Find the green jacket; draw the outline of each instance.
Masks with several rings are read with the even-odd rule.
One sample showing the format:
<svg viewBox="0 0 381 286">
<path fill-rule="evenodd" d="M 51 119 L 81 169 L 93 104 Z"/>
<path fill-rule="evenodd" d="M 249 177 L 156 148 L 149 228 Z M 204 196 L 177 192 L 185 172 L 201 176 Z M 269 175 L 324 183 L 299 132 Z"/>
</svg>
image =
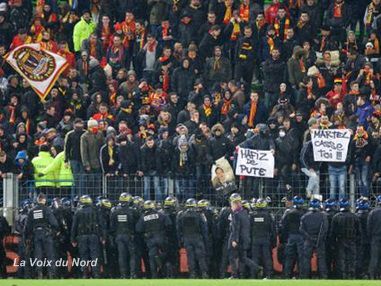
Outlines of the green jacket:
<svg viewBox="0 0 381 286">
<path fill-rule="evenodd" d="M 54 159 L 53 158 L 50 154 L 49 152 L 41 151 L 40 151 L 37 157 L 34 158 L 31 162 L 34 168 L 34 175 L 35 185 L 37 188 L 40 187 L 55 187 L 55 177 L 53 173 L 49 173 L 45 175 L 41 176 L 38 176 L 38 174 L 44 174 L 43 172 L 46 167 L 52 163 Z"/>
<path fill-rule="evenodd" d="M 66 167 L 64 162 L 65 156 L 65 152 L 60 152 L 54 159 L 43 171 L 42 173 L 45 174 L 54 174 L 57 180 L 56 183 L 56 187 L 71 187 L 73 184 L 73 177 L 72 172 L 70 166 Z"/>
<path fill-rule="evenodd" d="M 96 24 L 92 21 L 91 20 L 88 24 L 83 18 L 74 26 L 73 37 L 74 48 L 75 52 L 76 52 L 80 51 L 82 43 L 82 41 L 88 38 L 89 38 L 90 34 L 95 31 L 96 27 Z"/>
</svg>

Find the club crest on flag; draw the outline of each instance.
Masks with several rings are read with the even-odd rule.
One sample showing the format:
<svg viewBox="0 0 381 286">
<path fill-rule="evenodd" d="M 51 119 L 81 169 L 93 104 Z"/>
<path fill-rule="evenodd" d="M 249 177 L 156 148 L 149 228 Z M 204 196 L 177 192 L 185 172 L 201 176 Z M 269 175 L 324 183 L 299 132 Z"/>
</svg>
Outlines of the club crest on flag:
<svg viewBox="0 0 381 286">
<path fill-rule="evenodd" d="M 6 56 L 6 61 L 24 78 L 29 82 L 31 86 L 43 101 L 48 94 L 61 73 L 65 70 L 68 65 L 66 59 L 56 54 L 41 48 L 39 44 L 30 44 L 26 45 L 23 45 L 10 52 Z"/>
</svg>

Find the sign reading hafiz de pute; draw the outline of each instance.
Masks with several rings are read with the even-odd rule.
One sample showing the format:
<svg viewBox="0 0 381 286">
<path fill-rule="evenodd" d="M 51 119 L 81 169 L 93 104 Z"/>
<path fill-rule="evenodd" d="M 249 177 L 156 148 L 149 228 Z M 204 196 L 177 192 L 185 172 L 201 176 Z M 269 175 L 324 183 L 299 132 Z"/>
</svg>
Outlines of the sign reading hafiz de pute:
<svg viewBox="0 0 381 286">
<path fill-rule="evenodd" d="M 350 130 L 346 129 L 324 129 L 326 130 L 312 129 L 311 134 L 312 142 L 313 146 L 314 160 L 318 162 L 345 162 L 347 157 L 348 147 L 350 140 L 351 134 Z"/>
<path fill-rule="evenodd" d="M 255 150 L 243 148 L 239 148 L 238 151 L 237 162 L 235 171 L 236 175 L 245 176 L 255 177 L 274 178 L 274 157 L 272 151 Z"/>
</svg>

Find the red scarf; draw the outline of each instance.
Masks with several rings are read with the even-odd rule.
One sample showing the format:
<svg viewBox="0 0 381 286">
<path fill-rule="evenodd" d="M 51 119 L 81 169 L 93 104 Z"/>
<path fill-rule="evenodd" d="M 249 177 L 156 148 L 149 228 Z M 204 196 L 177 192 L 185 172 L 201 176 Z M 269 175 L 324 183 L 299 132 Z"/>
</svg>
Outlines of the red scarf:
<svg viewBox="0 0 381 286">
<path fill-rule="evenodd" d="M 257 109 L 257 102 L 252 101 L 251 103 L 249 117 L 248 122 L 248 126 L 251 128 L 255 127 L 254 126 L 254 121 Z"/>
<path fill-rule="evenodd" d="M 231 108 L 232 100 L 232 99 L 227 100 L 227 99 L 224 98 L 223 101 L 224 101 L 221 109 L 221 114 L 223 115 L 227 115 Z"/>
<path fill-rule="evenodd" d="M 239 14 L 240 18 L 245 22 L 249 22 L 250 14 L 250 7 L 251 6 L 242 4 L 240 5 Z"/>
<path fill-rule="evenodd" d="M 280 32 L 282 25 L 283 25 L 278 17 L 275 18 L 274 27 L 275 31 L 277 36 L 280 36 Z M 284 35 L 283 36 L 284 40 L 286 39 L 286 35 L 285 31 L 287 31 L 290 27 L 290 19 L 288 18 L 286 18 L 284 22 L 284 27 L 283 31 Z"/>
<path fill-rule="evenodd" d="M 336 18 L 341 18 L 342 16 L 342 7 L 344 3 L 345 2 L 343 2 L 339 4 L 335 3 L 334 7 L 334 11 L 333 16 Z"/>
</svg>

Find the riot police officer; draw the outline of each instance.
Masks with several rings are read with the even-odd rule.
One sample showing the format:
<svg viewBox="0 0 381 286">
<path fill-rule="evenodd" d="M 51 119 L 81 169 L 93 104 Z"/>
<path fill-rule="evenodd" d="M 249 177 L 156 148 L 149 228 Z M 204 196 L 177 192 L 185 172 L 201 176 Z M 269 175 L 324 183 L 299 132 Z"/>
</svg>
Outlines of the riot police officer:
<svg viewBox="0 0 381 286">
<path fill-rule="evenodd" d="M 26 222 L 24 234 L 25 234 L 26 240 L 32 240 L 34 249 L 34 256 L 37 260 L 41 261 L 45 256 L 49 262 L 50 261 L 51 265 L 48 269 L 49 278 L 54 278 L 55 272 L 55 253 L 53 237 L 53 233 L 56 234 L 58 227 L 58 223 L 56 219 L 53 214 L 52 210 L 46 206 L 46 196 L 42 193 L 40 193 L 37 198 L 37 205 L 31 209 L 28 215 Z M 42 267 L 38 267 L 37 270 L 38 275 L 38 279 L 43 279 L 43 271 Z"/>
<path fill-rule="evenodd" d="M 229 262 L 228 257 L 228 251 L 229 233 L 229 229 L 231 218 L 231 210 L 230 206 L 226 206 L 221 209 L 217 219 L 217 243 L 219 243 L 219 253 L 221 253 L 219 256 L 219 273 L 221 279 L 225 278 L 226 273 Z"/>
<path fill-rule="evenodd" d="M 157 210 L 155 208 L 155 202 L 150 200 L 144 201 L 144 212 L 140 217 L 136 225 L 136 232 L 144 234 L 144 240 L 148 248 L 149 262 L 151 273 L 151 278 L 158 278 L 160 270 L 162 269 L 163 263 L 166 259 L 167 251 L 168 240 L 167 236 L 169 227 L 171 226 L 171 222 L 169 218 Z"/>
<path fill-rule="evenodd" d="M 330 198 L 325 201 L 324 204 L 325 213 L 327 214 L 328 226 L 328 232 L 326 242 L 326 254 L 327 266 L 328 278 L 332 279 L 333 278 L 335 277 L 336 269 L 336 251 L 337 249 L 335 244 L 330 235 L 331 233 L 331 225 L 332 219 L 337 212 L 338 210 L 338 205 L 336 200 Z"/>
<path fill-rule="evenodd" d="M 61 203 L 61 199 L 57 198 L 53 198 L 51 205 L 53 214 L 57 220 L 58 224 L 58 232 L 55 238 L 55 243 L 57 251 L 57 258 L 62 258 L 63 260 L 67 260 L 67 253 L 70 247 L 70 230 L 68 227 L 68 223 L 66 219 L 65 212 Z M 68 267 L 60 267 L 58 273 L 57 272 L 58 277 L 66 277 L 68 273 Z"/>
<path fill-rule="evenodd" d="M 100 240 L 104 246 L 106 241 L 105 242 L 106 235 L 104 231 L 104 224 L 96 208 L 92 206 L 93 202 L 91 197 L 87 195 L 81 196 L 79 201 L 81 206 L 74 215 L 71 233 L 71 242 L 75 248 L 78 244 L 80 260 L 87 261 L 91 260 L 93 264 L 92 271 L 94 278 L 100 278 L 100 272 L 99 261 L 100 255 Z M 89 274 L 86 266 L 81 269 L 84 278 L 88 278 Z"/>
<path fill-rule="evenodd" d="M 325 243 L 328 231 L 328 222 L 327 215 L 323 212 L 321 212 L 321 202 L 317 199 L 312 199 L 310 202 L 310 207 L 307 213 L 302 216 L 300 226 L 300 231 L 304 237 L 304 262 L 302 265 L 302 277 L 307 279 L 310 277 L 311 269 L 311 263 L 310 263 L 312 256 L 314 250 L 316 250 L 318 262 L 318 270 L 321 278 L 326 279 L 327 277 L 326 252 Z"/>
<path fill-rule="evenodd" d="M 208 241 L 206 245 L 207 263 L 209 271 L 208 272 L 210 277 L 218 278 L 219 274 L 218 263 L 218 258 L 220 255 L 219 251 L 219 247 L 217 233 L 217 227 L 216 220 L 217 222 L 218 213 L 216 209 L 212 207 L 210 201 L 206 200 L 207 199 L 202 199 L 197 202 L 197 206 L 199 211 L 206 217 L 208 229 Z"/>
<path fill-rule="evenodd" d="M 177 228 L 177 232 L 180 244 L 184 246 L 187 252 L 189 270 L 190 272 L 190 278 L 195 279 L 197 271 L 196 267 L 198 263 L 203 279 L 208 278 L 206 260 L 205 244 L 208 240 L 208 234 L 206 217 L 202 214 L 196 211 L 197 201 L 192 198 L 186 200 L 185 205 L 186 209 L 178 215 L 176 224 Z"/>
<path fill-rule="evenodd" d="M 299 229 L 300 225 L 301 218 L 305 213 L 303 209 L 304 200 L 298 196 L 293 197 L 293 207 L 286 210 L 281 220 L 280 227 L 281 235 L 282 239 L 282 243 L 286 242 L 285 253 L 286 251 L 286 256 L 284 268 L 284 274 L 285 278 L 290 278 L 292 274 L 293 270 L 294 262 L 296 260 L 298 266 L 299 272 L 303 263 L 303 248 L 304 240 L 302 235 Z"/>
<path fill-rule="evenodd" d="M 369 268 L 370 256 L 370 241 L 369 237 L 367 233 L 367 224 L 370 207 L 369 200 L 366 198 L 361 198 L 356 201 L 356 215 L 359 219 L 361 231 L 360 243 L 357 244 L 356 267 L 356 278 L 364 278 L 367 276 L 367 272 Z"/>
<path fill-rule="evenodd" d="M 119 205 L 112 210 L 110 221 L 110 231 L 114 234 L 115 238 L 115 242 L 117 246 L 119 267 L 120 274 L 123 279 L 128 277 L 128 266 L 130 270 L 130 278 L 136 278 L 135 252 L 136 253 L 134 237 L 135 233 L 135 226 L 138 218 L 137 213 L 132 207 L 132 196 L 128 193 L 122 193 L 119 198 Z"/>
<path fill-rule="evenodd" d="M 251 230 L 251 257 L 254 262 L 258 265 L 262 260 L 264 269 L 264 276 L 267 278 L 271 278 L 273 274 L 272 250 L 276 245 L 276 231 L 275 220 L 272 214 L 267 208 L 268 203 L 265 199 L 260 198 L 253 204 L 255 208 L 250 214 Z"/>
<path fill-rule="evenodd" d="M 247 257 L 247 251 L 250 246 L 250 223 L 249 216 L 247 211 L 243 209 L 241 196 L 237 193 L 233 193 L 230 197 L 231 209 L 232 211 L 231 216 L 230 231 L 228 244 L 228 248 L 230 255 L 232 271 L 232 278 L 239 278 L 239 270 L 244 269 L 244 265 L 250 268 L 250 273 L 251 277 L 254 277 L 259 269 L 258 265 L 253 262 L 252 260 Z"/>
<path fill-rule="evenodd" d="M 338 275 L 343 279 L 353 279 L 355 274 L 356 243 L 359 237 L 360 233 L 360 226 L 358 217 L 350 211 L 350 205 L 348 199 L 341 199 L 339 203 L 340 209 L 339 213 L 334 216 L 332 220 L 331 233 L 331 237 L 333 241 L 337 246 L 337 267 Z"/>
<path fill-rule="evenodd" d="M 26 261 L 25 267 L 18 267 L 17 272 L 17 278 L 31 278 L 31 270 L 30 259 L 32 251 L 30 241 L 28 241 L 28 245 L 24 233 L 25 227 L 29 211 L 33 206 L 31 199 L 27 199 L 21 202 L 21 207 L 15 221 L 15 228 L 16 232 L 20 237 L 20 241 L 18 245 L 18 253 L 20 260 Z"/>
<path fill-rule="evenodd" d="M 377 198 L 377 202 L 378 206 L 369 213 L 367 225 L 367 232 L 369 236 L 371 243 L 371 256 L 369 268 L 369 273 L 370 279 L 376 279 L 379 272 L 379 269 L 381 257 L 381 194 Z"/>
<path fill-rule="evenodd" d="M 176 227 L 177 207 L 177 200 L 174 196 L 169 196 L 164 200 L 163 213 L 171 220 L 171 224 L 169 232 L 170 234 L 168 238 L 168 251 L 166 267 L 167 269 L 167 278 L 173 278 L 177 276 L 177 271 L 179 267 L 179 251 L 178 247 L 179 245 L 177 235 Z"/>
</svg>

